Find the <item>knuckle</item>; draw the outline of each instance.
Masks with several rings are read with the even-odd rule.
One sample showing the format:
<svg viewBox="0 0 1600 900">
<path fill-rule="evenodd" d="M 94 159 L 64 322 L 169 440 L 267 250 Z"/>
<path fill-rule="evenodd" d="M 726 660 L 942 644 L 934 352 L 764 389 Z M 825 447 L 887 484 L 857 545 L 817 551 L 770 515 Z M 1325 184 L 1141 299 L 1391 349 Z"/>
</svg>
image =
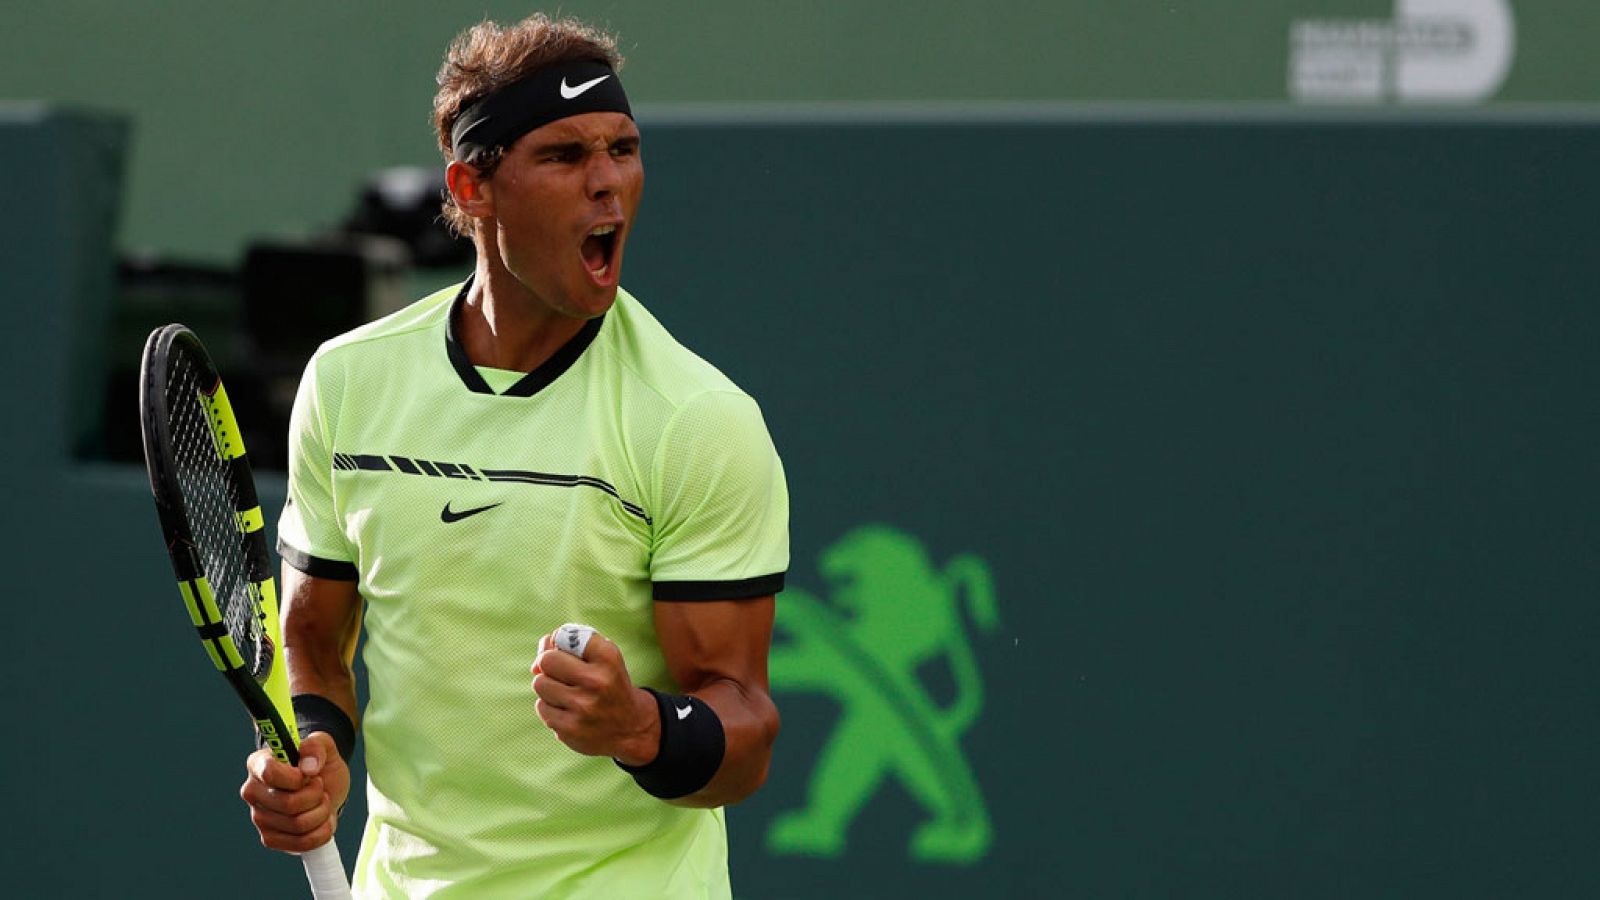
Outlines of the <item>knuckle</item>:
<svg viewBox="0 0 1600 900">
<path fill-rule="evenodd" d="M 309 807 L 307 799 L 300 792 L 282 795 L 279 811 L 284 814 L 290 816 L 298 815 L 306 811 Z"/>
<path fill-rule="evenodd" d="M 298 814 L 292 819 L 296 833 L 307 834 L 313 832 L 327 821 L 327 812 L 320 803 L 317 807 Z"/>
<path fill-rule="evenodd" d="M 299 792 L 277 791 L 272 795 L 274 801 L 269 808 L 283 815 L 293 815 L 304 810 L 305 806 L 304 801 L 301 797 Z"/>
</svg>

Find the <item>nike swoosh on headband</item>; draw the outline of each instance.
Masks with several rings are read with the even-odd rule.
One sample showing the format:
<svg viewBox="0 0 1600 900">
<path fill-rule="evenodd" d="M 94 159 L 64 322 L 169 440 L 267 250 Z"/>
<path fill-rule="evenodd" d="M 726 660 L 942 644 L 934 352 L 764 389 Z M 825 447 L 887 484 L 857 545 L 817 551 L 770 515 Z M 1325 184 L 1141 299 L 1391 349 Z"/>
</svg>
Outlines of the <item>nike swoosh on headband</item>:
<svg viewBox="0 0 1600 900">
<path fill-rule="evenodd" d="M 573 99 L 611 76 L 609 74 L 600 76 L 576 86 L 569 86 L 564 76 L 560 85 L 560 93 L 563 99 Z"/>
</svg>

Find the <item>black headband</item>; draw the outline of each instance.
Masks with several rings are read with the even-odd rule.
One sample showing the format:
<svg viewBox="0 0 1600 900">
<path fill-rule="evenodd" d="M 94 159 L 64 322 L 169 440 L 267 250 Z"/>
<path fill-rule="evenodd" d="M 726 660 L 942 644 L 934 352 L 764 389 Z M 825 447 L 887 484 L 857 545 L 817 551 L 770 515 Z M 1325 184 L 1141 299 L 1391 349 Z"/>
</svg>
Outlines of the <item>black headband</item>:
<svg viewBox="0 0 1600 900">
<path fill-rule="evenodd" d="M 453 125 L 451 135 L 454 158 L 464 161 L 476 152 L 509 146 L 526 133 L 561 118 L 591 112 L 619 112 L 632 117 L 627 97 L 614 70 L 605 61 L 584 59 L 546 67 L 479 99 L 461 111 Z"/>
</svg>

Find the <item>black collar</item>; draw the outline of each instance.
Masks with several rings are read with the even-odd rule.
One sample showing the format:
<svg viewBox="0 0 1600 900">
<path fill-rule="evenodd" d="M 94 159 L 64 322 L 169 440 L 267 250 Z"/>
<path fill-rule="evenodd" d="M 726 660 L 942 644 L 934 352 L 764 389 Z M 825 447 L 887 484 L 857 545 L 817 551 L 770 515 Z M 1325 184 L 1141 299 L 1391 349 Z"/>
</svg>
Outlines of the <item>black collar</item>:
<svg viewBox="0 0 1600 900">
<path fill-rule="evenodd" d="M 599 333 L 604 319 L 603 315 L 586 322 L 580 331 L 543 363 L 503 392 L 500 396 L 523 397 L 532 396 L 553 382 L 574 364 Z M 470 361 L 459 338 L 457 321 L 473 282 L 469 276 L 452 302 L 447 318 L 446 347 L 450 362 L 467 388 L 476 393 L 495 394 Z"/>
</svg>

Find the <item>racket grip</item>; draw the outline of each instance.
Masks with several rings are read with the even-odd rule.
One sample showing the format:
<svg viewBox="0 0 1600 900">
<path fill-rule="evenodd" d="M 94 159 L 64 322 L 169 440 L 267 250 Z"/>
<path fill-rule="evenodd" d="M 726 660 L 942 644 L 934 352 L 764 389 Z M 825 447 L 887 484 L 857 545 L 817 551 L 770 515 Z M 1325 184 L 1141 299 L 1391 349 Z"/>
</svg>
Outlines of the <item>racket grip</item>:
<svg viewBox="0 0 1600 900">
<path fill-rule="evenodd" d="M 330 839 L 329 843 L 300 855 L 315 900 L 351 900 L 350 888 L 336 841 Z"/>
</svg>

